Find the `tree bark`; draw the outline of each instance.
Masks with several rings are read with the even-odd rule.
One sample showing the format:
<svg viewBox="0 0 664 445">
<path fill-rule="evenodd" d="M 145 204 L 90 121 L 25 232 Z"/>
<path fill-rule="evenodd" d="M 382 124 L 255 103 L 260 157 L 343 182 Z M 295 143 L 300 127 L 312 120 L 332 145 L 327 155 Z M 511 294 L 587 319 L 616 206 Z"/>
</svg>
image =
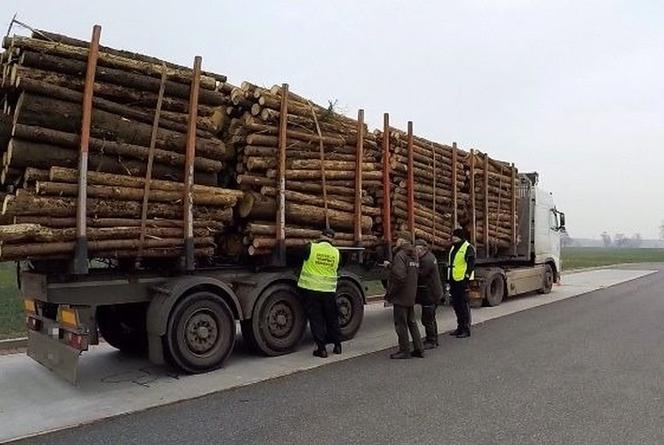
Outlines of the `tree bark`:
<svg viewBox="0 0 664 445">
<path fill-rule="evenodd" d="M 129 201 L 143 201 L 144 190 L 137 188 L 89 184 L 87 187 L 88 196 L 94 198 Z M 43 181 L 36 182 L 36 194 L 41 195 L 72 196 L 78 196 L 78 184 Z M 231 195 L 211 194 L 192 192 L 194 204 L 206 206 L 231 207 L 236 204 L 237 198 Z M 149 200 L 152 202 L 178 203 L 183 201 L 183 192 L 163 191 L 164 190 L 150 189 Z"/>
<path fill-rule="evenodd" d="M 137 177 L 107 173 L 93 172 L 88 172 L 87 180 L 89 184 L 126 187 L 138 188 L 143 189 L 145 184 L 145 179 L 141 177 Z M 57 182 L 78 183 L 78 170 L 60 167 L 51 167 L 47 180 Z M 241 198 L 245 193 L 239 190 L 195 184 L 192 189 L 194 193 L 207 194 L 215 194 L 237 198 Z M 180 182 L 151 179 L 150 188 L 154 190 L 159 190 L 175 192 L 184 192 L 184 185 Z"/>
<path fill-rule="evenodd" d="M 78 151 L 47 144 L 26 141 L 19 139 L 12 139 L 9 145 L 8 154 L 6 165 L 11 167 L 20 168 L 32 167 L 44 169 L 54 166 L 76 168 L 78 167 Z M 119 156 L 110 156 L 91 153 L 88 159 L 89 170 L 125 175 L 144 177 L 146 172 L 146 163 L 133 159 L 125 159 Z M 184 174 L 184 168 L 180 170 L 161 164 L 154 163 L 153 168 L 153 177 L 166 180 L 182 181 Z M 212 173 L 198 172 L 194 176 L 195 183 L 213 185 L 217 183 L 217 175 Z"/>
<path fill-rule="evenodd" d="M 22 124 L 48 128 L 73 133 L 80 131 L 81 113 L 81 106 L 71 103 L 26 93 L 22 93 L 17 103 L 15 113 L 15 124 Z M 92 109 L 91 136 L 106 139 L 112 139 L 136 145 L 149 146 L 151 137 L 152 125 L 130 121 L 119 116 L 102 110 Z M 230 158 L 231 153 L 220 140 L 197 138 L 196 147 L 196 154 L 213 159 L 222 160 Z M 159 129 L 157 133 L 156 146 L 160 148 L 184 153 L 186 146 L 186 135 L 168 129 Z"/>
<path fill-rule="evenodd" d="M 71 217 L 76 215 L 76 198 L 66 197 L 42 197 L 27 193 L 22 193 L 16 196 L 10 195 L 5 197 L 2 210 L 2 215 L 25 216 Z M 112 201 L 93 199 L 88 199 L 87 212 L 89 217 L 102 217 L 141 218 L 142 203 L 130 201 Z M 182 218 L 183 206 L 160 203 L 148 203 L 148 218 L 160 218 L 173 219 Z M 230 223 L 232 219 L 232 209 L 223 209 L 199 206 L 194 206 L 194 218 Z"/>
<path fill-rule="evenodd" d="M 15 138 L 55 145 L 76 150 L 80 147 L 80 135 L 46 128 L 20 124 L 14 127 L 13 134 Z M 149 152 L 148 147 L 104 140 L 90 137 L 89 144 L 90 151 L 105 154 L 125 156 L 135 159 L 147 160 Z M 154 149 L 154 162 L 180 167 L 185 166 L 185 155 L 168 150 Z M 221 171 L 224 164 L 220 161 L 196 156 L 194 160 L 194 169 L 214 173 Z"/>
</svg>

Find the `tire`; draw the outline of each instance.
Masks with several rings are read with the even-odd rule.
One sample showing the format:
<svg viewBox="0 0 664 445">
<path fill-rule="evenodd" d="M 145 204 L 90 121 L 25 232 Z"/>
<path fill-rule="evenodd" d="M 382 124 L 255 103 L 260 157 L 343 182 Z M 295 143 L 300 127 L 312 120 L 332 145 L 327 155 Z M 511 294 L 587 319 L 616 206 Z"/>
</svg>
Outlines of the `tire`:
<svg viewBox="0 0 664 445">
<path fill-rule="evenodd" d="M 254 307 L 251 321 L 251 333 L 245 337 L 256 350 L 268 356 L 284 355 L 293 351 L 301 340 L 306 329 L 307 319 L 296 288 L 288 283 L 280 283 L 268 287 L 259 298 Z M 242 332 L 249 331 L 248 321 Z"/>
<path fill-rule="evenodd" d="M 494 274 L 487 283 L 485 289 L 485 296 L 484 300 L 486 305 L 492 307 L 498 306 L 503 300 L 505 295 L 505 280 L 501 274 Z"/>
<path fill-rule="evenodd" d="M 360 328 L 363 320 L 364 310 L 364 303 L 361 290 L 353 283 L 348 281 L 341 280 L 336 293 L 337 305 L 339 313 L 339 322 L 341 330 L 342 340 L 346 341 L 353 338 Z"/>
<path fill-rule="evenodd" d="M 100 334 L 107 343 L 125 353 L 138 355 L 147 353 L 148 343 L 146 325 L 146 316 L 147 308 L 145 304 L 140 303 L 138 304 L 127 304 L 119 305 L 99 306 L 96 314 L 97 324 Z"/>
<path fill-rule="evenodd" d="M 202 291 L 187 295 L 178 302 L 171 312 L 165 338 L 166 348 L 169 354 L 169 358 L 176 367 L 188 373 L 201 373 L 219 368 L 230 354 L 234 348 L 236 327 L 232 311 L 221 297 L 211 292 Z"/>
<path fill-rule="evenodd" d="M 545 265 L 545 270 L 543 278 L 542 289 L 538 292 L 541 294 L 549 294 L 552 290 L 554 279 L 553 268 L 548 264 Z"/>
</svg>

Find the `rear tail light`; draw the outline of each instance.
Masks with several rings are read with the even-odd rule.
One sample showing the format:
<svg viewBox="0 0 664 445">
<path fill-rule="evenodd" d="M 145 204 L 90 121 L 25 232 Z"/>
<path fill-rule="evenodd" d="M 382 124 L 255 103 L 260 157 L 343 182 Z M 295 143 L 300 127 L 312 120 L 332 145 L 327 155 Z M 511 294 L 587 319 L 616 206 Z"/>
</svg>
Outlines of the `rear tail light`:
<svg viewBox="0 0 664 445">
<path fill-rule="evenodd" d="M 87 336 L 74 333 L 67 331 L 65 331 L 63 338 L 68 345 L 76 349 L 81 350 L 86 350 L 88 346 L 88 341 Z"/>
<path fill-rule="evenodd" d="M 31 316 L 27 316 L 26 319 L 26 324 L 28 328 L 29 329 L 35 331 L 40 331 L 42 326 L 42 321 L 36 318 Z"/>
</svg>

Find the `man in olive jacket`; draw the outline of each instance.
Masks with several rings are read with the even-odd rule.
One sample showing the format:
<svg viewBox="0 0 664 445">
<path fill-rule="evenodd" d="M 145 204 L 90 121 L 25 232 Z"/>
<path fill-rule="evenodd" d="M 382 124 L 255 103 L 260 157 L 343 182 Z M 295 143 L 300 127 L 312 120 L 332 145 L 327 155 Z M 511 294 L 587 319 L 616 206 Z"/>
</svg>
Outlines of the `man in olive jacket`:
<svg viewBox="0 0 664 445">
<path fill-rule="evenodd" d="M 407 236 L 401 235 L 397 241 L 395 253 L 391 267 L 386 298 L 393 306 L 393 313 L 395 329 L 398 337 L 399 347 L 398 352 L 391 354 L 390 359 L 407 359 L 413 357 L 424 358 L 424 351 L 422 341 L 415 317 L 414 308 L 417 290 L 418 264 L 417 255 Z M 409 331 L 413 340 L 414 352 L 410 353 Z"/>
<path fill-rule="evenodd" d="M 435 256 L 430 250 L 426 241 L 418 239 L 415 244 L 419 262 L 417 301 L 422 307 L 421 321 L 425 328 L 426 335 L 426 339 L 424 343 L 424 349 L 432 349 L 438 347 L 438 329 L 436 317 L 436 309 L 443 295 L 443 290 L 441 278 L 437 260 Z"/>
</svg>

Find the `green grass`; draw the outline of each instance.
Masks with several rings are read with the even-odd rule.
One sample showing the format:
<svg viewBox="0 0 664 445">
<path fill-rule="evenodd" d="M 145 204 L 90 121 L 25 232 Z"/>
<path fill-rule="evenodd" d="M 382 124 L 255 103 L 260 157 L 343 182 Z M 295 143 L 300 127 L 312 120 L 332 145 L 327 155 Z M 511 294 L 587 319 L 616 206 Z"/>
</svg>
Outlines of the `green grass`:
<svg viewBox="0 0 664 445">
<path fill-rule="evenodd" d="M 664 249 L 645 249 L 623 248 L 594 248 L 572 247 L 567 247 L 562 249 L 562 254 L 563 270 L 570 270 L 582 268 L 606 266 L 615 264 L 630 263 L 649 263 L 664 262 Z"/>
<path fill-rule="evenodd" d="M 16 283 L 16 268 L 15 263 L 0 263 L 0 339 L 25 336 L 25 325 L 22 301 L 19 297 L 19 293 Z"/>
</svg>

